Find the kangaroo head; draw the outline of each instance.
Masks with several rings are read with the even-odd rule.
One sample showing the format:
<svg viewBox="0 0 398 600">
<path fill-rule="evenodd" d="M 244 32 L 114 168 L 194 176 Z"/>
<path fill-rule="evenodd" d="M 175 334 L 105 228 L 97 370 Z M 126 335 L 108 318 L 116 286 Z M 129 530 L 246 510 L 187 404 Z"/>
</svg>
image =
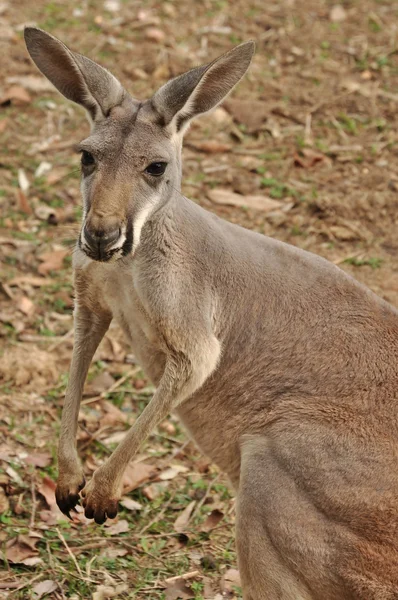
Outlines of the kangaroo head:
<svg viewBox="0 0 398 600">
<path fill-rule="evenodd" d="M 88 58 L 73 52 L 59 40 L 40 29 L 27 27 L 25 31 L 25 41 L 31 57 L 40 70 L 66 98 L 85 107 L 91 122 L 91 134 L 77 146 L 81 153 L 83 208 L 83 220 L 78 242 L 84 253 L 93 260 L 104 261 L 125 256 L 138 247 L 142 227 L 153 211 L 168 201 L 180 187 L 181 175 L 181 150 L 183 134 L 191 119 L 210 110 L 219 104 L 246 72 L 254 51 L 254 42 L 248 42 L 241 44 L 209 64 L 195 68 L 171 80 L 160 88 L 151 99 L 142 101 L 132 98 L 111 73 Z"/>
</svg>

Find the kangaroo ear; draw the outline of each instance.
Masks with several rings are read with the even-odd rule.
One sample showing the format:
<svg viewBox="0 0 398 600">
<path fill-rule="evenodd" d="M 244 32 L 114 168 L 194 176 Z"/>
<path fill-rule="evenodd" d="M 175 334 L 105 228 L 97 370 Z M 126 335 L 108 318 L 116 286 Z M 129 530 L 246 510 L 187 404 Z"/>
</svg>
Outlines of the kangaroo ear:
<svg viewBox="0 0 398 600">
<path fill-rule="evenodd" d="M 177 131 L 181 131 L 191 119 L 216 107 L 230 92 L 243 76 L 249 67 L 255 48 L 254 42 L 250 41 L 241 44 L 215 60 L 209 64 L 195 68 L 169 81 L 156 92 L 152 99 L 152 107 L 162 116 L 165 125 L 173 124 Z"/>
<path fill-rule="evenodd" d="M 26 27 L 24 31 L 25 42 L 30 56 L 40 70 L 49 80 L 66 98 L 83 106 L 88 112 L 93 120 L 97 120 L 107 116 L 111 108 L 120 104 L 126 92 L 117 79 L 108 71 L 89 59 L 79 54 L 74 53 L 58 39 L 48 33 L 37 28 Z"/>
</svg>

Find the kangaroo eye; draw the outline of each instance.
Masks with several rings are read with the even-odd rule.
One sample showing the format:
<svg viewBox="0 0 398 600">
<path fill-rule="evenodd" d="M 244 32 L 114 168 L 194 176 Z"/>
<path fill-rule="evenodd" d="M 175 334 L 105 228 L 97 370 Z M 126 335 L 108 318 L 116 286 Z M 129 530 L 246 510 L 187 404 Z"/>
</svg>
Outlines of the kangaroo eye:
<svg viewBox="0 0 398 600">
<path fill-rule="evenodd" d="M 146 173 L 152 176 L 158 177 L 164 174 L 167 164 L 166 162 L 154 162 L 149 165 L 148 166 L 145 170 Z"/>
<path fill-rule="evenodd" d="M 95 164 L 95 160 L 93 155 L 89 152 L 83 150 L 81 156 L 81 162 L 82 166 L 89 167 L 87 166 L 92 166 Z"/>
</svg>

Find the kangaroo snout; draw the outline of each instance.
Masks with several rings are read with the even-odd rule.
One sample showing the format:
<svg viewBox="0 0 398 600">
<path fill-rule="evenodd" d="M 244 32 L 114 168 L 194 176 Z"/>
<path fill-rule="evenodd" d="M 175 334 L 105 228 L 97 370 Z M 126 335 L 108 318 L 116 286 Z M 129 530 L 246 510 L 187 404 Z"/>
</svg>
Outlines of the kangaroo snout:
<svg viewBox="0 0 398 600">
<path fill-rule="evenodd" d="M 115 227 L 110 230 L 98 229 L 91 228 L 87 222 L 83 227 L 81 234 L 80 243 L 82 249 L 92 259 L 100 261 L 108 261 L 117 251 L 122 249 L 125 238 L 120 227 Z"/>
</svg>

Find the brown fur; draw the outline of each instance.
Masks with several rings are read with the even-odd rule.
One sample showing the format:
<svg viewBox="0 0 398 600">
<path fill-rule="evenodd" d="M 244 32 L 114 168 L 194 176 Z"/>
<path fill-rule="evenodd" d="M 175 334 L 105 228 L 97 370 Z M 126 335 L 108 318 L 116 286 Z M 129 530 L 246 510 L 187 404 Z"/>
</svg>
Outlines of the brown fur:
<svg viewBox="0 0 398 600">
<path fill-rule="evenodd" d="M 141 363 L 157 388 L 155 395 L 117 449 L 84 489 L 86 515 L 99 522 L 116 514 L 123 471 L 149 432 L 174 408 L 200 447 L 228 474 L 237 492 L 237 543 L 245 600 L 390 600 L 398 598 L 398 422 L 397 409 L 398 311 L 333 265 L 317 256 L 220 220 L 179 194 L 181 132 L 189 119 L 217 104 L 244 74 L 253 49 L 245 43 L 209 65 L 172 80 L 144 104 L 133 101 L 106 71 L 95 70 L 46 33 L 30 29 L 25 32 L 29 51 L 40 68 L 67 97 L 84 105 L 94 119 L 92 134 L 81 146 L 99 157 L 94 172 L 83 179 L 85 224 L 94 232 L 116 231 L 131 224 L 132 246 L 130 253 L 100 263 L 89 259 L 79 247 L 74 260 L 76 289 L 75 346 L 63 415 L 59 451 L 58 504 L 66 513 L 75 506 L 84 477 L 76 452 L 75 439 L 78 410 L 85 376 L 94 352 L 113 317 L 123 329 Z M 168 162 L 166 174 L 156 181 L 147 177 L 144 166 L 158 159 Z M 46 47 L 58 55 L 54 66 Z"/>
</svg>

